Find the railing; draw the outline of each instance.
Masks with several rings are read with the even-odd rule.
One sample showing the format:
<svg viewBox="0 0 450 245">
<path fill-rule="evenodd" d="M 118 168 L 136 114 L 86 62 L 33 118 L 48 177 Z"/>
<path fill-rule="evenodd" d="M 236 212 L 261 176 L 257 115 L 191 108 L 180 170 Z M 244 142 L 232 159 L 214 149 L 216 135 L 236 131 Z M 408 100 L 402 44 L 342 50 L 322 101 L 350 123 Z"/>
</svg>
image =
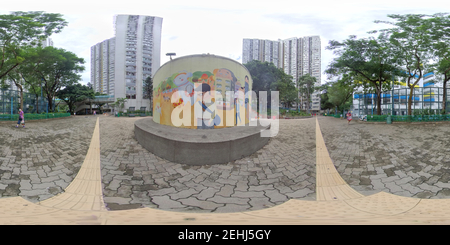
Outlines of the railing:
<svg viewBox="0 0 450 245">
<path fill-rule="evenodd" d="M 393 115 L 395 116 L 391 116 L 392 123 L 393 122 L 433 122 L 446 121 L 450 121 L 450 115 Z M 388 115 L 367 115 L 367 121 L 370 122 L 386 122 L 387 120 Z"/>
<path fill-rule="evenodd" d="M 70 113 L 55 113 L 35 114 L 31 114 L 25 113 L 24 117 L 25 119 L 25 121 L 32 120 L 50 119 L 54 118 L 69 117 L 70 115 Z M 17 114 L 0 114 L 0 121 L 18 121 L 19 117 L 19 115 Z"/>
<path fill-rule="evenodd" d="M 126 112 L 128 113 L 120 112 L 116 113 L 116 115 L 114 116 L 121 117 L 125 117 L 123 116 L 127 117 L 128 115 L 128 117 L 133 116 L 131 117 L 142 116 L 140 117 L 147 116 L 152 116 L 152 112 L 150 111 L 151 112 L 146 111 L 148 112 L 141 112 L 137 111 L 135 112 Z"/>
<path fill-rule="evenodd" d="M 327 114 L 326 116 L 337 118 L 340 118 L 340 114 L 335 114 L 337 115 L 333 114 Z"/>
<path fill-rule="evenodd" d="M 94 96 L 96 97 L 92 99 L 86 99 L 83 101 L 81 102 L 92 101 L 90 102 L 107 101 L 114 101 L 114 95 L 102 95 L 98 96 Z M 65 101 L 60 99 L 55 99 L 56 103 L 57 102 L 65 103 Z"/>
</svg>

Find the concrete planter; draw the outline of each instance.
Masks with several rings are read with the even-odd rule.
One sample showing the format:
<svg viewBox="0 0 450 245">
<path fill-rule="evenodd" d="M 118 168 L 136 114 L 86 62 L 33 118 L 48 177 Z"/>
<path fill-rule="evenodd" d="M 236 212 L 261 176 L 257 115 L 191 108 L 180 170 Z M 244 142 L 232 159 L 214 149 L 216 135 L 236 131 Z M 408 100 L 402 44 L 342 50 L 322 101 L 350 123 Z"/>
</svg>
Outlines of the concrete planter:
<svg viewBox="0 0 450 245">
<path fill-rule="evenodd" d="M 183 164 L 194 165 L 222 164 L 243 158 L 252 154 L 267 144 L 270 138 L 268 137 L 261 137 L 261 130 L 269 130 L 270 126 L 241 126 L 219 129 L 193 129 L 179 128 L 155 123 L 151 118 L 138 120 L 135 123 L 135 136 L 138 142 L 147 150 L 160 157 L 170 161 Z"/>
</svg>

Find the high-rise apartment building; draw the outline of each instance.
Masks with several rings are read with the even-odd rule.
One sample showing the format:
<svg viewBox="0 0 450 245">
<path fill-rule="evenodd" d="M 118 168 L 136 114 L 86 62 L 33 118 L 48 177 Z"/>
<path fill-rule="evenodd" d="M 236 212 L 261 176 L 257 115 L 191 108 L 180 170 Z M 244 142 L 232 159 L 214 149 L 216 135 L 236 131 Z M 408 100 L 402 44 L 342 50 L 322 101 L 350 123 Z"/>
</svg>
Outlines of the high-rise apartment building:
<svg viewBox="0 0 450 245">
<path fill-rule="evenodd" d="M 94 87 L 95 91 L 110 95 L 114 95 L 115 98 L 127 98 L 124 109 L 130 110 L 139 109 L 143 107 L 149 108 L 150 102 L 143 89 L 143 84 L 146 78 L 151 76 L 160 66 L 162 18 L 158 17 L 137 15 L 116 15 L 114 21 L 115 33 L 115 37 L 104 41 L 91 47 L 91 83 Z"/>
<path fill-rule="evenodd" d="M 317 85 L 321 85 L 321 42 L 319 36 L 308 36 L 310 37 L 293 38 L 275 41 L 255 39 L 243 39 L 243 48 L 242 63 L 245 64 L 252 60 L 266 61 L 274 64 L 278 68 L 282 68 L 286 74 L 293 76 L 295 82 L 301 75 L 309 74 L 317 79 Z"/>
<path fill-rule="evenodd" d="M 91 83 L 93 87 L 94 91 L 99 92 L 103 94 L 114 95 L 115 89 L 114 85 L 115 71 L 114 67 L 115 53 L 115 38 L 111 38 L 106 40 L 91 47 Z"/>
<path fill-rule="evenodd" d="M 243 50 L 242 63 L 244 64 L 249 62 L 252 60 L 258 60 L 264 62 L 266 61 L 274 64 L 278 68 L 282 68 L 283 60 L 283 49 L 282 45 L 281 40 L 276 41 L 253 39 L 243 39 Z"/>
<path fill-rule="evenodd" d="M 296 38 L 274 41 L 255 39 L 243 39 L 243 48 L 242 63 L 245 64 L 252 60 L 266 61 L 274 64 L 278 68 L 283 69 L 285 73 L 292 76 L 295 83 L 297 83 L 299 77 L 308 74 L 316 78 L 316 82 L 315 86 L 321 86 L 321 45 L 320 36 L 308 36 L 306 37 Z M 304 107 L 306 103 L 303 103 L 302 107 Z"/>
<path fill-rule="evenodd" d="M 41 41 L 41 44 L 43 48 L 50 46 L 53 46 L 53 40 L 50 38 L 46 38 L 46 39 Z"/>
</svg>

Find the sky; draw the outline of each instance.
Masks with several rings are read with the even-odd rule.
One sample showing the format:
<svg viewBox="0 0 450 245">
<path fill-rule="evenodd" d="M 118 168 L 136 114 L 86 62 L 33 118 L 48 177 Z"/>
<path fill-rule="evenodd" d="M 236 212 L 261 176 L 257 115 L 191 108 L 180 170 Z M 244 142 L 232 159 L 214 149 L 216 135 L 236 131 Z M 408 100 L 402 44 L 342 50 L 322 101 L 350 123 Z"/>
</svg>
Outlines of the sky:
<svg viewBox="0 0 450 245">
<path fill-rule="evenodd" d="M 383 0 L 370 1 L 342 0 L 338 1 L 296 0 L 229 0 L 225 1 L 207 0 L 120 0 L 99 1 L 87 0 L 70 1 L 52 0 L 23 0 L 3 2 L 0 6 L 0 14 L 8 14 L 12 11 L 43 11 L 49 13 L 60 13 L 69 23 L 61 32 L 51 36 L 55 47 L 70 51 L 85 59 L 85 70 L 82 74 L 82 84 L 90 83 L 90 47 L 114 36 L 113 20 L 115 15 L 143 15 L 163 17 L 161 45 L 161 66 L 170 60 L 166 53 L 176 52 L 176 57 L 207 53 L 227 57 L 242 63 L 242 44 L 244 38 L 275 40 L 316 35 L 321 37 L 321 54 L 322 84 L 328 81 L 323 72 L 335 56 L 331 51 L 325 49 L 330 40 L 342 41 L 353 35 L 360 37 L 368 37 L 367 32 L 387 27 L 387 25 L 374 23 L 375 20 L 390 20 L 387 14 L 419 14 L 450 13 L 450 5 L 437 0 L 405 1 Z"/>
</svg>

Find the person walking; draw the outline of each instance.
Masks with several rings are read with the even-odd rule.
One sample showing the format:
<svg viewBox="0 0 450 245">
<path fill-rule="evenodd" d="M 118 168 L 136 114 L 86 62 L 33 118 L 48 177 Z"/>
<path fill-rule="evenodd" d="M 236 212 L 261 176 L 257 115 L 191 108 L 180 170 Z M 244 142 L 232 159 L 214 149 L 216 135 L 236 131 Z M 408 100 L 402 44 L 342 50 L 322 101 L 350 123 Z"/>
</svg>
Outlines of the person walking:
<svg viewBox="0 0 450 245">
<path fill-rule="evenodd" d="M 348 122 L 348 126 L 349 124 L 352 119 L 352 115 L 350 111 L 349 110 L 347 114 L 346 114 Z"/>
<path fill-rule="evenodd" d="M 24 113 L 19 107 L 19 117 L 16 127 L 17 129 L 22 122 L 23 128 L 25 128 Z"/>
</svg>

